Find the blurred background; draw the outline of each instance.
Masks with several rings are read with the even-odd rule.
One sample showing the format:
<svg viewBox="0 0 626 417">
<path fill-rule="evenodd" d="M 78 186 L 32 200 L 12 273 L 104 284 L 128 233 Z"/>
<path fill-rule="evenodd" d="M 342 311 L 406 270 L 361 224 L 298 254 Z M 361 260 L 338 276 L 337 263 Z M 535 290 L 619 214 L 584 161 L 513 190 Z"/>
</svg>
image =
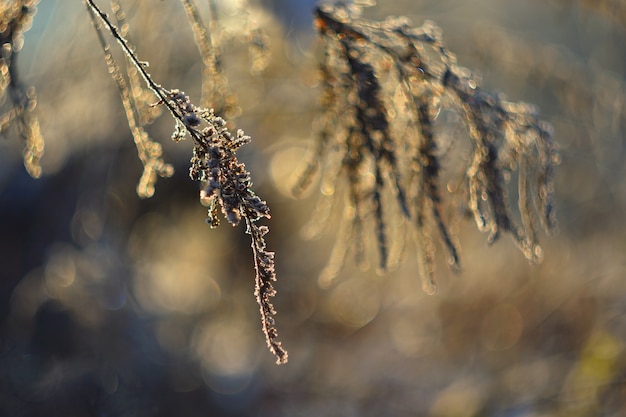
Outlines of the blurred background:
<svg viewBox="0 0 626 417">
<path fill-rule="evenodd" d="M 174 177 L 157 181 L 155 197 L 141 201 L 134 191 L 142 171 L 116 88 L 110 78 L 87 14 L 80 2 L 42 0 L 18 60 L 24 82 L 38 89 L 37 110 L 46 144 L 42 179 L 32 180 L 21 163 L 22 144 L 16 136 L 0 139 L 0 416 L 442 416 L 546 417 L 551 416 L 620 416 L 626 414 L 626 142 L 626 4 L 623 0 L 461 1 L 456 0 L 386 1 L 365 11 L 368 18 L 407 15 L 417 27 L 427 19 L 436 21 L 460 64 L 480 72 L 484 88 L 505 92 L 509 99 L 537 104 L 544 119 L 553 124 L 562 155 L 556 183 L 560 235 L 542 238 L 545 260 L 530 266 L 508 237 L 491 247 L 469 218 L 458 225 L 463 271 L 452 274 L 439 259 L 440 291 L 433 297 L 423 293 L 411 249 L 397 269 L 382 276 L 355 268 L 350 262 L 332 286 L 318 286 L 318 276 L 328 260 L 333 234 L 309 242 L 301 236 L 319 193 L 316 188 L 303 200 L 292 199 L 287 188 L 308 145 L 317 104 L 317 60 L 320 50 L 311 27 L 313 1 L 267 0 L 245 8 L 245 23 L 262 27 L 269 36 L 272 60 L 262 74 L 250 74 L 247 44 L 241 39 L 242 3 L 236 0 L 217 1 L 223 27 L 222 64 L 241 111 L 234 123 L 254 139 L 239 152 L 255 182 L 254 188 L 273 210 L 267 244 L 276 254 L 278 280 L 275 301 L 280 338 L 289 352 L 289 364 L 277 366 L 265 346 L 254 296 L 254 269 L 247 235 L 225 224 L 214 230 L 205 225 L 206 209 L 198 203 L 198 186 L 187 177 L 191 143 L 169 141 L 174 123 L 166 113 L 146 129 L 164 146 L 166 160 L 176 168 Z M 183 90 L 199 101 L 202 64 L 179 1 L 146 2 L 123 0 L 129 17 L 130 34 L 157 83 Z"/>
</svg>

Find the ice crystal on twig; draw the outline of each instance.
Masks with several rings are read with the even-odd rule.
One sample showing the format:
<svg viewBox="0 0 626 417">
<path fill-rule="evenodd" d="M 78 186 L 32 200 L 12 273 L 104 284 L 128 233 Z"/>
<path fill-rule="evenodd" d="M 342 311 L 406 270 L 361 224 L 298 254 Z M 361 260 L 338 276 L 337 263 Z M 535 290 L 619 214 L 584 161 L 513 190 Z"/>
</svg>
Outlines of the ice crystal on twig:
<svg viewBox="0 0 626 417">
<path fill-rule="evenodd" d="M 17 55 L 23 44 L 23 33 L 30 28 L 38 0 L 20 0 L 0 3 L 0 96 L 5 103 L 0 110 L 0 134 L 4 133 L 10 127 L 15 124 L 20 135 L 25 142 L 24 157 L 24 165 L 29 174 L 34 178 L 40 177 L 41 173 L 40 161 L 44 150 L 44 143 L 37 118 L 34 114 L 36 99 L 34 88 L 27 88 L 19 80 L 17 69 Z M 9 101 L 5 100 L 8 95 Z"/>
<path fill-rule="evenodd" d="M 315 12 L 315 23 L 324 44 L 324 56 L 321 67 L 322 112 L 317 121 L 318 139 L 294 191 L 297 195 L 309 184 L 321 160 L 330 161 L 322 168 L 334 176 L 338 172 L 346 180 L 348 201 L 344 221 L 350 225 L 343 230 L 331 257 L 339 263 L 329 265 L 326 271 L 338 272 L 345 252 L 355 242 L 361 242 L 364 226 L 372 222 L 382 270 L 387 267 L 390 235 L 387 220 L 393 212 L 386 196 L 393 195 L 401 215 L 414 226 L 424 290 L 431 294 L 437 289 L 434 274 L 434 245 L 431 235 L 436 233 L 447 252 L 450 265 L 456 268 L 459 264 L 458 250 L 442 209 L 441 171 L 443 155 L 437 146 L 436 129 L 437 118 L 442 109 L 451 109 L 461 115 L 471 147 L 470 162 L 461 180 L 467 196 L 467 205 L 473 214 L 479 229 L 489 233 L 488 242 L 493 243 L 502 232 L 508 232 L 528 259 L 536 263 L 541 256 L 536 230 L 537 217 L 548 233 L 556 229 L 553 195 L 553 170 L 558 161 L 558 154 L 549 125 L 540 120 L 535 109 L 527 104 L 510 102 L 502 95 L 482 90 L 469 70 L 457 65 L 454 56 L 444 45 L 440 29 L 431 21 L 413 29 L 407 19 L 399 18 L 376 22 L 361 18 L 361 6 L 339 4 L 318 7 Z M 518 196 L 521 226 L 515 221 L 507 192 L 507 181 L 515 171 L 518 178 Z M 357 244 L 357 258 L 362 257 L 362 248 Z M 323 276 L 326 282 L 333 276 Z"/>
<path fill-rule="evenodd" d="M 219 224 L 216 212 L 221 211 L 230 225 L 237 226 L 244 218 L 246 225 L 246 233 L 251 236 L 251 244 L 256 271 L 255 288 L 255 296 L 260 308 L 262 327 L 268 347 L 276 357 L 279 364 L 287 362 L 287 352 L 278 340 L 274 317 L 276 313 L 270 299 L 276 294 L 272 284 L 276 279 L 273 252 L 267 251 L 264 236 L 269 229 L 256 223 L 263 218 L 270 218 L 269 209 L 266 203 L 253 192 L 251 178 L 244 165 L 237 160 L 236 151 L 251 140 L 240 130 L 234 135 L 230 134 L 224 119 L 216 115 L 213 109 L 195 106 L 184 92 L 175 89 L 169 90 L 155 83 L 134 51 L 119 30 L 92 0 L 84 0 L 93 17 L 106 26 L 149 87 L 159 99 L 158 104 L 164 105 L 175 119 L 177 125 L 171 139 L 179 142 L 189 136 L 193 142 L 193 155 L 191 159 L 190 177 L 203 185 L 200 194 L 201 201 L 209 206 L 208 222 L 213 228 Z M 116 67 L 107 45 L 103 43 L 107 64 L 110 69 Z M 129 90 L 120 88 L 124 102 Z M 100 37 L 103 31 L 97 30 Z"/>
</svg>

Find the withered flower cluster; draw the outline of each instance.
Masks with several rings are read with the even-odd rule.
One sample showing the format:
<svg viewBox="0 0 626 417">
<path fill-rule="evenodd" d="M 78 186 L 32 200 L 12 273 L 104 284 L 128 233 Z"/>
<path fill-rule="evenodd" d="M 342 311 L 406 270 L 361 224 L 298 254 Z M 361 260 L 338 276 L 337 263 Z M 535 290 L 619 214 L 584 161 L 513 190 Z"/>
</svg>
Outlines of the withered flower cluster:
<svg viewBox="0 0 626 417">
<path fill-rule="evenodd" d="M 510 233 L 525 256 L 535 263 L 542 255 L 537 240 L 536 223 L 540 222 L 548 233 L 554 231 L 556 226 L 553 198 L 553 170 L 559 159 L 550 126 L 539 119 L 537 112 L 530 104 L 508 102 L 503 95 L 483 91 L 470 71 L 456 64 L 455 57 L 445 46 L 440 29 L 431 21 L 413 29 L 406 18 L 390 18 L 380 23 L 362 18 L 359 6 L 339 4 L 317 7 L 315 23 L 324 44 L 324 57 L 321 65 L 322 111 L 317 123 L 318 138 L 309 160 L 293 191 L 296 195 L 306 188 L 321 164 L 323 181 L 337 182 L 337 178 L 343 178 L 347 186 L 343 225 L 328 268 L 321 278 L 325 283 L 338 273 L 349 248 L 356 247 L 357 259 L 363 258 L 363 226 L 372 221 L 382 270 L 388 268 L 390 240 L 403 241 L 404 227 L 387 227 L 388 219 L 393 216 L 393 208 L 386 195 L 394 196 L 402 217 L 413 224 L 424 290 L 429 293 L 436 291 L 433 236 L 438 234 L 453 269 L 459 266 L 458 249 L 442 207 L 441 171 L 446 154 L 437 145 L 437 117 L 443 110 L 454 111 L 462 122 L 462 132 L 453 139 L 457 144 L 466 138 L 470 144 L 469 162 L 455 188 L 464 196 L 466 205 L 473 214 L 479 229 L 489 233 L 488 242 L 493 243 L 503 231 Z M 507 190 L 513 172 L 518 176 L 518 197 L 521 226 L 515 221 Z M 325 184 L 326 194 L 334 198 L 336 185 Z"/>
<path fill-rule="evenodd" d="M 255 294 L 260 309 L 262 326 L 268 347 L 276 357 L 279 364 L 287 362 L 288 354 L 279 341 L 274 318 L 276 312 L 270 300 L 276 293 L 272 283 L 276 280 L 273 252 L 267 250 L 264 235 L 268 233 L 268 227 L 256 224 L 261 218 L 270 218 L 269 209 L 265 202 L 253 192 L 251 178 L 244 165 L 237 160 L 236 151 L 251 140 L 239 129 L 235 135 L 231 134 L 224 119 L 216 115 L 213 109 L 195 106 L 183 91 L 165 89 L 154 81 L 146 69 L 147 65 L 138 58 L 136 52 L 105 13 L 91 0 L 85 0 L 103 47 L 108 66 L 122 93 L 123 102 L 127 102 L 129 95 L 115 63 L 108 44 L 104 39 L 101 24 L 108 29 L 124 51 L 131 65 L 135 68 L 158 99 L 157 105 L 165 106 L 176 121 L 176 125 L 172 138 L 176 143 L 190 136 L 194 146 L 189 174 L 192 179 L 201 183 L 200 200 L 209 207 L 207 222 L 212 228 L 220 224 L 217 215 L 220 210 L 231 225 L 237 226 L 243 218 L 246 224 L 246 233 L 251 236 L 251 244 L 256 271 Z M 144 166 L 145 170 L 161 160 L 160 146 Z M 131 130 L 136 122 L 135 113 L 126 109 Z M 113 8 L 117 16 L 122 16 L 120 5 L 116 1 Z M 148 183 L 151 188 L 158 172 L 153 168 L 150 174 L 153 180 Z M 194 10 L 191 0 L 182 1 L 188 10 Z M 172 174 L 169 169 L 160 175 Z M 197 16 L 190 20 L 197 23 Z"/>
</svg>

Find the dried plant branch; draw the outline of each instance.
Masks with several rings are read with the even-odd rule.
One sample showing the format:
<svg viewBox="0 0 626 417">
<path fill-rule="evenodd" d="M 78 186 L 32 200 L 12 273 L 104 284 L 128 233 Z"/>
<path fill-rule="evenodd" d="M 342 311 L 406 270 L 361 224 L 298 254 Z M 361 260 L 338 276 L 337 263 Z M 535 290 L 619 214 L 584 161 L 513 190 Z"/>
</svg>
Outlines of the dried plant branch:
<svg viewBox="0 0 626 417">
<path fill-rule="evenodd" d="M 144 167 L 142 175 L 137 186 L 137 194 L 142 198 L 152 197 L 155 191 L 155 184 L 158 176 L 163 177 L 171 177 L 174 171 L 172 166 L 164 162 L 162 155 L 162 147 L 160 143 L 152 141 L 140 122 L 140 114 L 135 101 L 135 95 L 133 95 L 121 70 L 114 59 L 110 46 L 106 40 L 100 23 L 92 9 L 88 9 L 101 46 L 104 52 L 106 63 L 112 78 L 115 82 L 119 90 L 126 117 L 138 152 L 138 156 Z M 120 21 L 123 15 L 119 3 L 113 2 L 115 14 Z"/>
<path fill-rule="evenodd" d="M 431 294 L 436 290 L 434 275 L 434 246 L 430 233 L 436 230 L 453 268 L 460 266 L 455 240 L 442 212 L 441 173 L 443 154 L 438 150 L 436 132 L 437 116 L 443 108 L 449 108 L 461 115 L 472 148 L 470 160 L 462 182 L 467 190 L 468 204 L 480 230 L 488 232 L 488 243 L 494 242 L 502 232 L 508 232 L 528 259 L 536 263 L 542 257 L 535 226 L 537 219 L 548 233 L 557 230 L 553 200 L 553 170 L 559 159 L 549 125 L 539 119 L 537 112 L 531 105 L 506 101 L 503 95 L 486 92 L 480 88 L 469 70 L 456 65 L 454 55 L 446 48 L 439 28 L 432 21 L 413 29 L 407 19 L 399 18 L 376 22 L 361 18 L 359 6 L 340 4 L 316 8 L 315 23 L 324 44 L 324 59 L 321 66 L 322 88 L 322 113 L 317 122 L 319 138 L 294 189 L 295 194 L 301 193 L 310 182 L 321 160 L 339 161 L 339 167 L 329 164 L 322 169 L 342 173 L 348 184 L 347 198 L 353 214 L 348 220 L 357 237 L 368 220 L 372 218 L 382 270 L 387 266 L 389 234 L 385 222 L 392 208 L 386 201 L 385 194 L 395 195 L 400 214 L 414 223 L 424 289 Z M 513 172 L 517 174 L 521 227 L 514 219 L 507 191 L 509 178 Z M 328 153 L 339 153 L 341 157 L 331 157 Z M 337 245 L 347 244 L 342 239 Z M 331 270 L 339 271 L 336 265 Z"/>
<path fill-rule="evenodd" d="M 40 163 L 44 150 L 44 141 L 40 131 L 40 126 L 34 112 L 36 105 L 36 95 L 33 87 L 27 88 L 20 82 L 17 67 L 17 56 L 23 44 L 23 33 L 30 28 L 39 0 L 20 0 L 2 4 L 0 12 L 0 96 L 4 102 L 6 95 L 11 101 L 8 110 L 2 109 L 0 116 L 0 134 L 5 133 L 8 128 L 15 124 L 20 135 L 25 142 L 24 155 L 24 165 L 28 173 L 34 178 L 40 177 L 42 171 Z"/>
<path fill-rule="evenodd" d="M 124 54 L 126 62 L 125 68 L 127 77 L 128 85 L 134 103 L 134 107 L 138 114 L 138 121 L 141 126 L 145 126 L 155 121 L 161 114 L 162 107 L 152 105 L 156 100 L 154 93 L 146 87 L 137 69 L 128 56 Z M 128 43 L 133 51 L 135 48 L 128 33 L 130 25 L 127 23 L 126 14 L 123 10 L 119 0 L 111 0 L 111 7 L 118 27 L 121 35 Z"/>
<path fill-rule="evenodd" d="M 286 363 L 288 358 L 287 352 L 278 340 L 274 317 L 276 313 L 270 300 L 275 294 L 272 282 L 276 280 L 274 262 L 274 253 L 267 251 L 264 236 L 269 230 L 266 226 L 260 226 L 256 223 L 262 218 L 270 218 L 269 209 L 266 203 L 253 192 L 251 178 L 244 165 L 237 160 L 236 151 L 251 140 L 239 129 L 234 137 L 226 126 L 226 121 L 215 114 L 214 110 L 193 105 L 186 94 L 178 90 L 168 90 L 155 83 L 129 44 L 104 12 L 91 0 L 84 0 L 88 10 L 109 30 L 149 87 L 159 98 L 159 104 L 165 105 L 177 123 L 172 138 L 176 142 L 183 140 L 187 135 L 191 137 L 194 146 L 191 160 L 190 177 L 203 185 L 200 194 L 201 201 L 209 206 L 207 222 L 214 228 L 218 225 L 217 211 L 221 211 L 230 225 L 237 226 L 244 218 L 246 225 L 246 233 L 251 236 L 251 244 L 256 271 L 255 288 L 255 296 L 260 308 L 262 327 L 270 351 L 276 356 L 278 364 Z M 106 61 L 113 60 L 109 51 L 105 48 Z"/>
<path fill-rule="evenodd" d="M 222 70 L 220 54 L 218 46 L 213 38 L 213 33 L 217 34 L 216 32 L 219 26 L 217 22 L 217 11 L 214 2 L 210 0 L 210 29 L 208 29 L 202 20 L 194 0 L 181 0 L 192 29 L 195 41 L 203 61 L 202 82 L 202 91 L 201 106 L 206 107 L 213 107 L 217 112 L 229 117 L 235 116 L 237 111 L 237 101 L 236 97 L 230 90 L 227 79 Z"/>
</svg>

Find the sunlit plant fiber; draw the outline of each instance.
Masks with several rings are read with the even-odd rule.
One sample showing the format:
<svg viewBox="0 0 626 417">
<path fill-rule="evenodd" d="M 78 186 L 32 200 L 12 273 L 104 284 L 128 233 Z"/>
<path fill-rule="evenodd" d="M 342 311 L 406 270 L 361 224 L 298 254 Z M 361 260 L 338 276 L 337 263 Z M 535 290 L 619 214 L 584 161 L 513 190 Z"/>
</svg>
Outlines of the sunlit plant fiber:
<svg viewBox="0 0 626 417">
<path fill-rule="evenodd" d="M 400 240 L 406 228 L 398 227 L 390 232 L 387 222 L 393 211 L 384 194 L 394 194 L 402 216 L 413 224 L 424 291 L 431 293 L 437 291 L 434 270 L 434 246 L 431 235 L 437 234 L 448 254 L 450 266 L 459 267 L 458 250 L 442 211 L 442 188 L 440 174 L 444 155 L 437 147 L 435 125 L 441 109 L 451 108 L 461 116 L 471 147 L 470 161 L 458 188 L 465 191 L 466 205 L 473 214 L 479 229 L 489 233 L 488 242 L 493 243 L 503 231 L 511 234 L 525 257 L 534 262 L 540 261 L 542 252 L 537 240 L 536 224 L 538 219 L 547 233 L 555 231 L 556 223 L 553 199 L 553 170 L 558 161 L 558 154 L 549 125 L 539 119 L 536 109 L 531 105 L 507 101 L 503 95 L 482 90 L 469 70 L 456 64 L 455 57 L 444 45 L 441 30 L 430 20 L 414 29 L 406 18 L 392 18 L 379 22 L 363 19 L 360 6 L 340 4 L 318 7 L 315 12 L 315 24 L 325 46 L 321 65 L 322 109 L 317 122 L 318 138 L 308 163 L 294 189 L 295 194 L 301 193 L 309 184 L 323 160 L 322 187 L 334 199 L 337 177 L 344 177 L 348 187 L 342 227 L 328 267 L 319 279 L 326 285 L 339 272 L 348 248 L 356 247 L 357 260 L 363 258 L 363 227 L 372 220 L 382 271 L 388 268 L 390 239 Z M 507 181 L 516 170 L 519 179 L 518 195 L 521 226 L 514 220 L 507 192 Z"/>
</svg>

